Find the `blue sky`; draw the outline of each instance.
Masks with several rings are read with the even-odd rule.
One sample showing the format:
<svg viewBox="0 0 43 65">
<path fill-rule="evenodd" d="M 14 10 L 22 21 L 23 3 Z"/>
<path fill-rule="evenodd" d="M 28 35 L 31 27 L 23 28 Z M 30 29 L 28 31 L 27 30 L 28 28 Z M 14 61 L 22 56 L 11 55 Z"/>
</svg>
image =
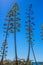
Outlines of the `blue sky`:
<svg viewBox="0 0 43 65">
<path fill-rule="evenodd" d="M 18 3 L 20 9 L 21 15 L 22 20 L 20 21 L 21 25 L 21 32 L 19 33 L 17 33 L 17 44 L 18 54 L 18 58 L 24 58 L 22 59 L 26 58 L 25 59 L 27 58 L 28 47 L 28 43 L 26 42 L 26 38 L 24 37 L 26 37 L 24 24 L 25 20 L 25 12 L 26 12 L 25 8 L 26 10 L 31 2 L 33 5 L 34 17 L 34 21 L 36 25 L 35 24 L 34 38 L 35 40 L 34 45 L 34 49 L 37 61 L 43 61 L 43 41 L 40 40 L 41 36 L 40 38 L 40 33 L 41 29 L 40 31 L 41 24 L 43 23 L 43 0 L 0 0 L 0 45 L 1 47 L 2 43 L 4 40 L 3 33 L 4 35 L 3 30 L 3 24 L 5 21 L 5 17 L 10 9 L 11 9 L 13 4 L 16 2 Z M 13 36 L 12 34 L 9 34 L 8 43 L 8 54 L 7 59 L 12 59 L 10 60 L 14 59 L 14 42 L 13 38 L 12 40 Z M 30 59 L 33 60 L 32 50 L 31 52 Z"/>
</svg>

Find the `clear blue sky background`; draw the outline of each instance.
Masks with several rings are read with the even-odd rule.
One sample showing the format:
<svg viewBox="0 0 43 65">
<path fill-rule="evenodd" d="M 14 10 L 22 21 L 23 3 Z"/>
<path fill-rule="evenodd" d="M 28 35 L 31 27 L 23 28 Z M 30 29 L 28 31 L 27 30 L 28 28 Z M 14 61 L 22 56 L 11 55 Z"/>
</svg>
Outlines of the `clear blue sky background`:
<svg viewBox="0 0 43 65">
<path fill-rule="evenodd" d="M 4 40 L 3 33 L 4 35 L 3 30 L 3 24 L 5 21 L 5 17 L 10 9 L 11 9 L 13 4 L 16 2 L 20 5 L 19 6 L 21 13 L 21 19 L 22 17 L 21 24 L 21 32 L 19 33 L 17 33 L 17 44 L 18 54 L 18 58 L 22 58 L 20 59 L 24 58 L 22 59 L 26 58 L 25 59 L 27 58 L 28 48 L 28 42 L 27 44 L 26 39 L 25 36 L 26 38 L 25 29 L 24 23 L 25 21 L 25 9 L 28 8 L 29 4 L 32 3 L 33 4 L 34 18 L 35 18 L 34 21 L 36 25 L 35 24 L 35 29 L 34 33 L 35 31 L 34 36 L 35 41 L 34 44 L 34 48 L 35 54 L 37 61 L 43 61 L 43 41 L 40 40 L 41 36 L 40 38 L 40 33 L 41 29 L 40 31 L 41 24 L 43 23 L 43 0 L 0 0 L 0 48 Z M 14 44 L 13 40 L 14 42 L 13 38 L 12 40 L 13 36 L 12 34 L 9 34 L 8 43 L 8 52 L 7 59 L 9 59 L 13 60 L 15 58 L 14 55 L 15 57 L 14 52 Z M 30 59 L 33 60 L 35 59 L 33 59 L 32 50 L 31 52 Z"/>
</svg>

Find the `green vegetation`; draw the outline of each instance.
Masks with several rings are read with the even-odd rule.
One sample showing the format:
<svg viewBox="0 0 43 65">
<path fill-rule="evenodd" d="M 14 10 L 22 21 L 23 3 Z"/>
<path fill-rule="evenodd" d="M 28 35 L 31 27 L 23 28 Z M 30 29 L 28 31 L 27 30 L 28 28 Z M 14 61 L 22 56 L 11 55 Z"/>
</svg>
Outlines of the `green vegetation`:
<svg viewBox="0 0 43 65">
<path fill-rule="evenodd" d="M 18 65 L 32 65 L 31 61 L 24 61 L 18 60 Z M 16 65 L 16 62 L 14 61 L 6 61 L 6 59 L 3 63 L 3 65 Z"/>
</svg>

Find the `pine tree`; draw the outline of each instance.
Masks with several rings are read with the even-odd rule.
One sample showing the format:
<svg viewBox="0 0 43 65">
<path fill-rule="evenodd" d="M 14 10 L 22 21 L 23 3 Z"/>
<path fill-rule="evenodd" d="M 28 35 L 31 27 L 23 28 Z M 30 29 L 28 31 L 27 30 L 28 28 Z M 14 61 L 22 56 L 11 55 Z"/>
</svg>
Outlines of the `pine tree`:
<svg viewBox="0 0 43 65">
<path fill-rule="evenodd" d="M 35 23 L 33 21 L 34 19 L 33 14 L 34 12 L 32 10 L 32 4 L 30 4 L 30 5 L 27 12 L 26 13 L 27 16 L 26 17 L 25 25 L 26 29 L 26 36 L 28 44 L 28 53 L 27 62 L 31 61 L 30 60 L 30 49 L 31 47 L 34 58 L 34 59 L 36 63 L 36 60 L 33 47 L 33 41 L 35 41 L 33 38 L 34 35 L 33 30 L 36 30 L 34 29 Z M 37 63 L 35 64 L 37 65 Z"/>
</svg>

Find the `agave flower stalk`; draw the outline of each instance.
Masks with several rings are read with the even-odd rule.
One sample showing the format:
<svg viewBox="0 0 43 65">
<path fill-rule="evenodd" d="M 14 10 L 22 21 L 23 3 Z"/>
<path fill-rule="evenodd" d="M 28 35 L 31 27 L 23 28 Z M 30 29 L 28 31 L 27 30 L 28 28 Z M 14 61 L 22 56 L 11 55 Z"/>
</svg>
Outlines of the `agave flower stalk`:
<svg viewBox="0 0 43 65">
<path fill-rule="evenodd" d="M 17 31 L 20 32 L 20 25 L 19 21 L 21 20 L 19 16 L 20 15 L 19 10 L 18 4 L 16 3 L 15 3 L 10 11 L 9 16 L 10 14 L 10 19 L 7 21 L 10 22 L 9 28 L 7 29 L 11 32 L 10 33 L 14 34 L 14 43 L 15 55 L 16 65 L 18 65 L 17 58 L 17 49 L 16 38 L 17 36 L 16 35 Z"/>
<path fill-rule="evenodd" d="M 2 52 L 1 57 L 1 65 L 3 65 L 4 58 L 6 58 L 7 54 L 7 50 L 8 46 L 7 42 L 8 34 L 9 23 L 9 21 L 7 25 L 7 23 L 4 23 L 4 28 L 5 38 L 1 48 L 2 51 L 1 54 Z"/>
<path fill-rule="evenodd" d="M 34 35 L 33 30 L 36 30 L 34 29 L 35 23 L 32 21 L 34 20 L 32 8 L 32 4 L 30 4 L 28 11 L 27 13 L 26 11 L 27 16 L 26 20 L 27 19 L 25 22 L 26 30 L 26 36 L 28 44 L 28 52 L 27 61 L 31 60 L 30 59 L 30 49 L 31 47 L 34 58 L 35 62 L 36 62 L 36 60 L 33 47 L 33 41 L 35 41 L 33 38 Z M 35 64 L 37 65 L 37 63 Z"/>
</svg>

